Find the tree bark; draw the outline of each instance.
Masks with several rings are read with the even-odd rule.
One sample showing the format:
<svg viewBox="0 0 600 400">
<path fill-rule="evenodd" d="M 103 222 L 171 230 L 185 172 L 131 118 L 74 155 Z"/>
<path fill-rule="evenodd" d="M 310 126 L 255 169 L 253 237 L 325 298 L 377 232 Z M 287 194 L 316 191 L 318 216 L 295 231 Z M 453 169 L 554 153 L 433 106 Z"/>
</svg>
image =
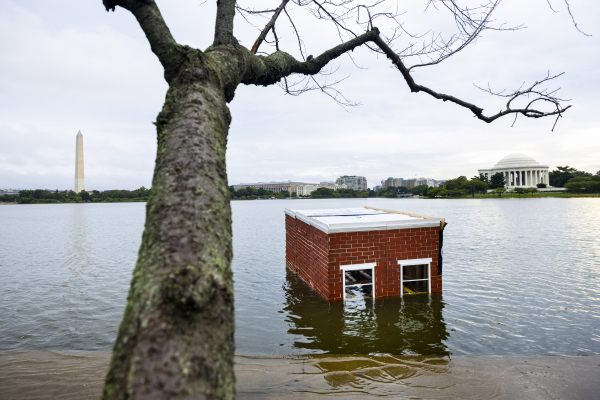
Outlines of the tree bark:
<svg viewBox="0 0 600 400">
<path fill-rule="evenodd" d="M 157 119 L 158 148 L 152 187 L 147 205 L 145 229 L 123 319 L 120 327 L 103 393 L 103 399 L 176 399 L 180 398 L 211 399 L 232 399 L 236 390 L 233 369 L 234 341 L 233 284 L 231 267 L 232 251 L 231 214 L 225 162 L 227 135 L 231 118 L 226 103 L 224 80 L 206 66 L 206 55 L 188 48 L 188 61 L 174 76 L 167 94 L 165 104 Z"/>
</svg>

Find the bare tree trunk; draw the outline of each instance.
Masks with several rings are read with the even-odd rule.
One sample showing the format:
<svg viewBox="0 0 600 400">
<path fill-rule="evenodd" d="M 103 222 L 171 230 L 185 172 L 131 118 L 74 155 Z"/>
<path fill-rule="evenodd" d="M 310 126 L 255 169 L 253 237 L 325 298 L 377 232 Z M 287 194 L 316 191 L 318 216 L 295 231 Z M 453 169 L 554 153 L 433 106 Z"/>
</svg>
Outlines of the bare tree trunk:
<svg viewBox="0 0 600 400">
<path fill-rule="evenodd" d="M 171 82 L 164 107 L 157 119 L 158 148 L 152 188 L 146 212 L 146 224 L 124 316 L 115 345 L 102 399 L 122 399 L 233 398 L 235 382 L 233 373 L 234 331 L 231 230 L 231 214 L 226 172 L 225 156 L 230 116 L 223 90 L 216 79 L 209 79 L 201 65 L 187 69 Z"/>
</svg>

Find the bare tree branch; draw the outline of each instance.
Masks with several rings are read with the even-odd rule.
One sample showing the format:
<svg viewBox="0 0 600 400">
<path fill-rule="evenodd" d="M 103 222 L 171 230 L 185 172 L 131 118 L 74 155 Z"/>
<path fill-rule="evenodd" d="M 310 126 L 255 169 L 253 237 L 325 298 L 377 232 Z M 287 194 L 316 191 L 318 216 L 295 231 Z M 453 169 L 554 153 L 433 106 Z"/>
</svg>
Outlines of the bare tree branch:
<svg viewBox="0 0 600 400">
<path fill-rule="evenodd" d="M 562 107 L 560 104 L 561 99 L 553 99 L 542 92 L 534 91 L 535 87 L 539 84 L 555 77 L 549 77 L 539 82 L 536 82 L 530 89 L 523 91 L 517 91 L 508 96 L 512 97 L 507 104 L 506 109 L 488 117 L 483 114 L 483 109 L 473 104 L 464 101 L 449 95 L 438 93 L 427 87 L 416 84 L 409 71 L 403 63 L 398 55 L 378 36 L 374 41 L 385 53 L 392 61 L 400 71 L 412 92 L 416 93 L 421 91 L 429 94 L 435 98 L 445 101 L 449 101 L 471 110 L 475 115 L 479 119 L 489 123 L 501 117 L 509 114 L 518 113 L 530 118 L 538 118 L 555 115 L 559 116 L 572 106 Z M 510 108 L 511 102 L 517 98 L 531 94 L 536 94 L 542 96 L 533 100 L 524 108 L 514 109 Z M 556 108 L 552 111 L 547 112 L 530 108 L 531 105 L 538 101 L 551 102 Z"/>
<path fill-rule="evenodd" d="M 236 0 L 218 0 L 217 3 L 215 30 L 213 45 L 237 44 L 237 42 L 233 35 L 233 23 L 236 6 Z"/>
<path fill-rule="evenodd" d="M 395 39 L 406 33 L 412 40 L 424 37 L 408 32 L 397 18 L 402 13 L 379 7 L 387 7 L 385 0 L 292 0 L 297 6 L 307 7 L 309 12 L 318 19 L 333 23 L 342 42 L 342 47 L 352 44 L 346 52 L 362 45 L 377 53 L 385 54 L 400 71 L 412 92 L 424 92 L 438 99 L 454 103 L 470 110 L 478 118 L 489 123 L 505 115 L 512 114 L 520 114 L 530 118 L 538 118 L 555 115 L 559 116 L 570 107 L 560 105 L 564 100 L 557 98 L 551 92 L 536 90 L 539 84 L 553 78 L 549 76 L 526 90 L 521 88 L 513 93 L 514 98 L 509 102 L 504 110 L 489 116 L 484 115 L 482 108 L 453 96 L 437 92 L 427 87 L 416 83 L 410 72 L 414 68 L 438 64 L 474 43 L 485 30 L 501 31 L 523 29 L 522 25 L 508 27 L 501 23 L 497 23 L 492 17 L 502 0 L 484 0 L 475 7 L 465 6 L 457 0 L 427 0 L 427 6 L 449 10 L 458 31 L 445 40 L 440 33 L 431 32 L 431 40 L 423 43 L 420 48 L 413 43 L 408 44 L 400 53 L 394 51 L 391 47 Z M 305 63 L 299 62 L 290 55 L 279 51 L 281 44 L 276 34 L 275 44 L 277 52 L 261 59 L 258 66 L 252 66 L 250 75 L 245 77 L 244 83 L 264 84 L 268 85 L 292 74 L 315 76 L 331 60 L 338 57 L 339 46 L 329 51 L 336 50 L 336 56 L 319 63 L 307 59 Z M 284 84 L 280 85 L 287 94 L 297 95 L 306 91 L 320 90 L 329 95 L 342 105 L 353 105 L 328 84 L 319 82 L 313 78 L 295 83 L 286 78 Z M 397 24 L 392 29 L 391 36 L 386 37 L 373 25 L 376 18 L 383 18 Z M 291 23 L 299 45 L 300 55 L 304 58 L 303 42 L 298 30 L 286 8 L 283 8 Z M 258 45 L 264 40 L 279 13 L 275 13 L 257 40 Z M 535 99 L 524 107 L 516 108 L 511 105 L 518 99 L 533 97 Z M 369 33 L 376 31 L 376 35 L 368 39 L 350 26 L 352 22 Z M 426 58 L 409 68 L 404 62 L 409 57 Z M 546 111 L 534 108 L 542 103 L 552 104 L 554 109 Z M 323 61 L 326 52 L 315 60 Z M 335 90 L 333 96 L 326 90 Z M 281 8 L 288 2 L 283 0 Z M 353 40 L 361 38 L 358 43 Z M 499 94 L 488 91 L 494 95 Z"/>
<path fill-rule="evenodd" d="M 275 23 L 281 12 L 285 7 L 289 0 L 282 0 L 281 4 L 275 11 L 271 19 L 262 31 L 252 47 L 251 52 L 255 55 L 260 45 L 265 38 L 269 31 L 274 27 Z"/>
<path fill-rule="evenodd" d="M 284 9 L 284 11 L 290 22 L 292 26 L 298 41 L 299 50 L 301 55 L 302 59 L 305 60 L 304 52 L 302 48 L 302 41 L 298 31 L 293 21 L 287 11 L 287 10 Z"/>
<path fill-rule="evenodd" d="M 322 68 L 330 62 L 345 53 L 367 42 L 372 41 L 380 34 L 376 27 L 374 29 L 324 52 L 316 58 L 309 56 L 305 62 L 297 61 L 294 57 L 287 53 L 279 51 L 272 54 L 266 57 L 252 55 L 248 57 L 248 67 L 242 80 L 243 84 L 251 84 L 267 86 L 278 82 L 283 78 L 295 73 L 306 75 L 314 75 L 320 72 Z"/>
<path fill-rule="evenodd" d="M 568 12 L 571 17 L 573 23 L 576 29 L 581 33 L 586 36 L 593 36 L 588 34 L 587 34 L 579 29 L 578 24 L 577 24 L 573 15 L 571 12 L 570 7 L 568 0 L 565 0 L 565 4 L 566 2 Z"/>
<path fill-rule="evenodd" d="M 276 51 L 280 51 L 279 44 L 279 39 L 276 32 L 275 25 L 272 26 L 272 31 L 275 41 L 275 43 Z"/>
<path fill-rule="evenodd" d="M 107 11 L 111 10 L 114 11 L 117 6 L 124 8 L 131 12 L 137 20 L 145 34 L 150 44 L 152 51 L 158 58 L 165 70 L 165 77 L 169 82 L 171 72 L 176 70 L 184 61 L 185 57 L 180 50 L 180 46 L 176 42 L 172 35 L 161 14 L 159 9 L 154 0 L 102 0 Z"/>
</svg>

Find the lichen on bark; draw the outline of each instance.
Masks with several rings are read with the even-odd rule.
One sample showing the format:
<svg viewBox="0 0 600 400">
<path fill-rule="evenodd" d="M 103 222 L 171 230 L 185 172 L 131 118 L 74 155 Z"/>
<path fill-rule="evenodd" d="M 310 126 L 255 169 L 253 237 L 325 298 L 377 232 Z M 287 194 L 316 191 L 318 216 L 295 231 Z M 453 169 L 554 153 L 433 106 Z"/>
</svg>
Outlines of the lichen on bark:
<svg viewBox="0 0 600 400">
<path fill-rule="evenodd" d="M 171 80 L 164 106 L 156 121 L 158 141 L 155 171 L 146 213 L 145 229 L 123 319 L 115 345 L 103 395 L 104 399 L 147 398 L 234 398 L 233 356 L 234 351 L 233 290 L 231 266 L 231 218 L 225 162 L 228 129 L 231 119 L 226 103 L 226 86 L 228 82 L 205 62 L 208 56 L 192 49 L 180 48 L 187 57 Z"/>
</svg>

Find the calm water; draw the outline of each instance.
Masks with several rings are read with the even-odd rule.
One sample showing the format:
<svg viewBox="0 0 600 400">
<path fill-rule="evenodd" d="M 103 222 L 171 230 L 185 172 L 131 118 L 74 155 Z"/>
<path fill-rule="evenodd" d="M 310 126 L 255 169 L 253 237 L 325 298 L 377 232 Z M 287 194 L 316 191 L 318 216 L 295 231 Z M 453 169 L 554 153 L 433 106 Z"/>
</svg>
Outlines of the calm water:
<svg viewBox="0 0 600 400">
<path fill-rule="evenodd" d="M 467 355 L 585 355 L 600 354 L 600 200 L 588 199 L 381 200 L 349 199 L 345 200 L 233 201 L 234 241 L 234 270 L 236 305 L 236 342 L 238 354 L 281 355 L 316 353 L 344 354 Z M 55 349 L 110 350 L 117 333 L 143 229 L 145 203 L 79 204 L 0 206 L 0 349 Z M 323 300 L 285 269 L 284 206 L 300 209 L 317 208 L 359 207 L 366 205 L 447 217 L 444 247 L 444 289 L 443 294 L 410 296 L 400 299 L 358 300 L 335 304 Z"/>
</svg>

